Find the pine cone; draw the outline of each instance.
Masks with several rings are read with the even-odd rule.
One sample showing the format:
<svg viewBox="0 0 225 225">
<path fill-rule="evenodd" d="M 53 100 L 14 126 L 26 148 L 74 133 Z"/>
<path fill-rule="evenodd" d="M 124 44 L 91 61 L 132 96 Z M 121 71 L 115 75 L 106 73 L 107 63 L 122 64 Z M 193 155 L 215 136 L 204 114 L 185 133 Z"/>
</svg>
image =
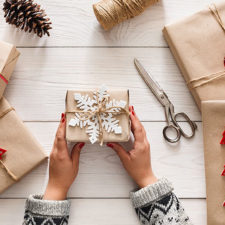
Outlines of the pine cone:
<svg viewBox="0 0 225 225">
<path fill-rule="evenodd" d="M 6 22 L 10 24 L 13 24 L 18 28 L 30 33 L 32 31 L 38 35 L 40 37 L 41 37 L 46 34 L 50 36 L 49 32 L 48 30 L 53 28 L 50 26 L 51 22 L 49 22 L 50 19 L 46 17 L 45 11 L 42 9 L 40 9 L 40 5 L 33 3 L 33 0 L 6 0 L 3 5 L 3 9 L 5 13 L 4 17 L 6 18 Z"/>
</svg>

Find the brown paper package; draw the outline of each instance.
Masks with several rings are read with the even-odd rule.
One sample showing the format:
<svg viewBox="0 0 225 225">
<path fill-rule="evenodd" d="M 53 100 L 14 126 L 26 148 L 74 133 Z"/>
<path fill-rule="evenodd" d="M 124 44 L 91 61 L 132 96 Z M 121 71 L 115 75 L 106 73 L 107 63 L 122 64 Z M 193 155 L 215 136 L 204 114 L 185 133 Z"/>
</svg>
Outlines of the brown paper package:
<svg viewBox="0 0 225 225">
<path fill-rule="evenodd" d="M 0 41 L 0 73 L 8 82 L 13 71 L 20 54 L 16 47 L 11 44 L 4 42 Z M 6 82 L 3 81 L 3 79 L 0 79 L 0 100 L 2 96 L 7 85 Z"/>
<path fill-rule="evenodd" d="M 225 41 L 225 35 L 224 31 L 219 24 L 214 15 L 207 6 L 205 9 L 193 15 L 173 24 L 165 26 L 163 33 L 168 44 L 184 77 L 184 78 L 187 83 L 194 79 L 197 79 L 203 76 L 207 76 L 219 72 L 224 71 Z M 225 76 L 223 76 L 197 88 L 192 88 L 190 84 L 188 86 L 193 95 L 200 110 L 201 110 L 201 101 L 208 100 L 225 100 Z M 219 4 L 215 4 L 220 15 L 225 24 L 225 3 L 224 1 Z"/>
<path fill-rule="evenodd" d="M 115 117 L 120 121 L 119 124 L 122 128 L 122 134 L 120 134 L 108 133 L 103 130 L 104 143 L 105 142 L 127 142 L 130 138 L 130 123 L 129 116 L 125 114 L 120 114 Z M 80 94 L 84 95 L 88 94 L 92 99 L 93 94 L 93 90 L 89 90 L 85 91 L 83 90 L 79 90 L 75 91 L 69 90 L 68 92 L 67 90 L 66 101 L 66 119 L 69 123 L 70 119 L 74 118 L 74 111 L 80 109 L 76 107 L 76 102 L 74 99 L 74 94 L 77 93 L 82 93 Z M 66 129 L 66 137 L 67 141 L 74 142 L 89 142 L 89 137 L 86 133 L 86 129 L 82 129 L 79 127 L 70 127 L 67 122 Z M 111 99 L 122 100 L 127 101 L 126 110 L 129 110 L 129 91 L 127 90 L 109 90 L 108 92 L 110 96 Z"/>
<path fill-rule="evenodd" d="M 207 204 L 207 215 L 208 225 L 225 225 L 225 207 L 222 206 L 225 199 L 225 177 L 220 175 L 224 169 L 225 161 L 225 145 L 221 145 L 220 141 L 222 138 L 222 134 L 225 128 L 225 101 L 219 100 L 221 101 L 206 101 L 202 102 L 203 131 L 204 135 L 204 142 L 205 164 L 206 178 Z"/>
<path fill-rule="evenodd" d="M 15 111 L 13 110 L 10 111 L 12 108 L 5 98 L 0 99 L 0 148 L 6 149 L 8 151 L 3 155 L 2 160 L 7 167 L 16 177 L 20 179 L 47 158 L 41 146 L 32 135 L 17 115 Z M 13 180 L 2 166 L 0 163 L 0 193 L 16 182 L 17 181 Z"/>
</svg>

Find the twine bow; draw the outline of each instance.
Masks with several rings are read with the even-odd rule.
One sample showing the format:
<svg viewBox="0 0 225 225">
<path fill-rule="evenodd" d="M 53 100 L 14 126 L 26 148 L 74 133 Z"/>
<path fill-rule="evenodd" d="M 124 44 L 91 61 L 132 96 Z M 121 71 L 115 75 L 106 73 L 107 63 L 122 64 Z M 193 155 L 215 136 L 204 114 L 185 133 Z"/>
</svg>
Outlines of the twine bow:
<svg viewBox="0 0 225 225">
<path fill-rule="evenodd" d="M 94 116 L 96 116 L 98 120 L 99 126 L 99 137 L 100 145 L 102 146 L 104 141 L 103 128 L 101 117 L 101 114 L 106 113 L 110 113 L 114 115 L 121 114 L 123 113 L 129 115 L 129 110 L 128 112 L 125 108 L 118 106 L 106 107 L 108 102 L 109 96 L 104 96 L 102 100 L 103 101 L 99 101 L 99 97 L 97 95 L 97 105 L 96 109 L 92 111 L 88 111 L 74 110 L 73 112 L 80 114 L 82 115 L 80 117 L 79 115 L 79 120 L 84 121 L 90 119 Z M 119 109 L 119 111 L 110 111 L 113 109 Z"/>
<path fill-rule="evenodd" d="M 218 72 L 209 75 L 203 76 L 199 78 L 191 80 L 188 82 L 186 83 L 193 89 L 202 86 L 215 80 L 225 76 L 225 70 Z M 209 6 L 209 9 L 216 20 L 221 27 L 224 32 L 225 32 L 225 25 L 222 20 L 218 10 L 215 4 L 214 3 Z"/>
<path fill-rule="evenodd" d="M 15 181 L 19 180 L 18 179 L 15 174 L 11 171 L 10 170 L 3 161 L 2 158 L 2 157 L 7 151 L 7 150 L 0 148 L 0 165 L 1 165 L 4 170 L 5 168 L 5 170 L 10 177 Z M 15 109 L 11 107 L 9 108 L 0 114 L 0 119 L 6 115 L 8 113 L 13 110 Z"/>
</svg>

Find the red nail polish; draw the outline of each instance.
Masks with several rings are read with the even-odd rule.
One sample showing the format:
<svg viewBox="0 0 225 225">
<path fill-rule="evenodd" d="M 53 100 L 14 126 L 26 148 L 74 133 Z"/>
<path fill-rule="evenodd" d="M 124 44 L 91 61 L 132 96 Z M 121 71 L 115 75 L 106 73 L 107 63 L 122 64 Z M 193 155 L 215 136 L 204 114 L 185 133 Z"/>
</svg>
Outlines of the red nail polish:
<svg viewBox="0 0 225 225">
<path fill-rule="evenodd" d="M 63 124 L 65 122 L 65 118 L 63 118 L 62 121 Z"/>
<path fill-rule="evenodd" d="M 84 144 L 83 142 L 79 144 L 79 148 L 82 149 L 85 144 L 85 142 Z"/>
<path fill-rule="evenodd" d="M 111 143 L 107 143 L 107 146 L 111 148 L 113 148 L 113 145 Z"/>
<path fill-rule="evenodd" d="M 61 115 L 61 119 L 63 119 L 65 115 L 63 112 Z"/>
<path fill-rule="evenodd" d="M 134 106 L 132 106 L 132 110 L 134 111 Z"/>
<path fill-rule="evenodd" d="M 224 164 L 224 169 L 221 175 L 221 176 L 225 176 L 225 166 Z"/>
<path fill-rule="evenodd" d="M 132 111 L 133 117 L 135 115 L 134 111 Z"/>
</svg>

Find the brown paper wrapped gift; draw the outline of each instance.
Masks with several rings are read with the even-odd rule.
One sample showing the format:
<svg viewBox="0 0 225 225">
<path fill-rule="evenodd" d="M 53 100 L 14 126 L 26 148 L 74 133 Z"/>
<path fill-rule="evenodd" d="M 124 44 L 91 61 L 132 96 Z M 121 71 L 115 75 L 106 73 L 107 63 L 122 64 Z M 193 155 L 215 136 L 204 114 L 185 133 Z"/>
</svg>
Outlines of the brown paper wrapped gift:
<svg viewBox="0 0 225 225">
<path fill-rule="evenodd" d="M 126 102 L 125 110 L 121 113 L 120 113 L 113 115 L 118 121 L 119 119 L 119 125 L 122 129 L 122 133 L 120 134 L 116 134 L 112 132 L 109 133 L 104 130 L 106 129 L 102 129 L 103 133 L 102 134 L 102 140 L 100 140 L 101 138 L 100 136 L 97 142 L 125 142 L 129 140 L 130 136 L 130 130 L 129 111 L 128 113 L 129 107 L 129 91 L 127 90 L 110 90 L 108 91 L 109 97 L 110 95 L 109 101 L 113 99 L 117 100 L 117 101 L 121 100 Z M 79 90 L 75 91 L 69 90 L 68 92 L 67 90 L 66 103 L 66 118 L 67 122 L 66 131 L 66 138 L 68 141 L 75 142 L 81 141 L 84 142 L 88 142 L 90 137 L 89 136 L 86 132 L 88 128 L 82 128 L 82 130 L 79 126 L 71 127 L 69 124 L 70 120 L 74 118 L 75 117 L 75 113 L 80 111 L 80 107 L 77 107 L 77 103 L 74 98 L 74 93 L 79 93 L 83 96 L 88 95 L 92 100 L 93 98 L 93 91 L 98 91 L 96 90 L 89 90 L 85 91 L 83 90 Z"/>
<path fill-rule="evenodd" d="M 0 101 L 0 148 L 7 150 L 0 161 L 0 193 L 2 192 L 21 178 L 42 162 L 47 157 L 43 150 L 41 146 L 32 135 L 23 123 L 18 117 L 14 110 L 10 105 L 4 97 Z"/>
<path fill-rule="evenodd" d="M 188 85 L 188 86 L 198 105 L 199 109 L 201 109 L 201 101 L 208 100 L 225 100 L 225 72 L 224 67 L 225 45 L 225 1 L 222 2 L 205 8 L 205 9 L 191 16 L 173 24 L 165 26 L 163 32 L 166 40 Z"/>
<path fill-rule="evenodd" d="M 16 64 L 18 58 L 20 54 L 16 48 L 16 47 L 11 44 L 0 41 L 0 100 L 2 96 L 7 85 L 11 75 L 13 71 Z"/>
<path fill-rule="evenodd" d="M 208 101 L 202 102 L 203 129 L 204 135 L 204 146 L 205 160 L 206 182 L 207 199 L 208 223 L 210 225 L 225 225 L 225 207 L 223 207 L 223 203 L 225 200 L 225 177 L 220 175 L 224 171 L 225 159 L 225 146 L 220 144 L 220 141 L 225 128 L 225 101 L 219 100 L 221 101 Z"/>
</svg>

